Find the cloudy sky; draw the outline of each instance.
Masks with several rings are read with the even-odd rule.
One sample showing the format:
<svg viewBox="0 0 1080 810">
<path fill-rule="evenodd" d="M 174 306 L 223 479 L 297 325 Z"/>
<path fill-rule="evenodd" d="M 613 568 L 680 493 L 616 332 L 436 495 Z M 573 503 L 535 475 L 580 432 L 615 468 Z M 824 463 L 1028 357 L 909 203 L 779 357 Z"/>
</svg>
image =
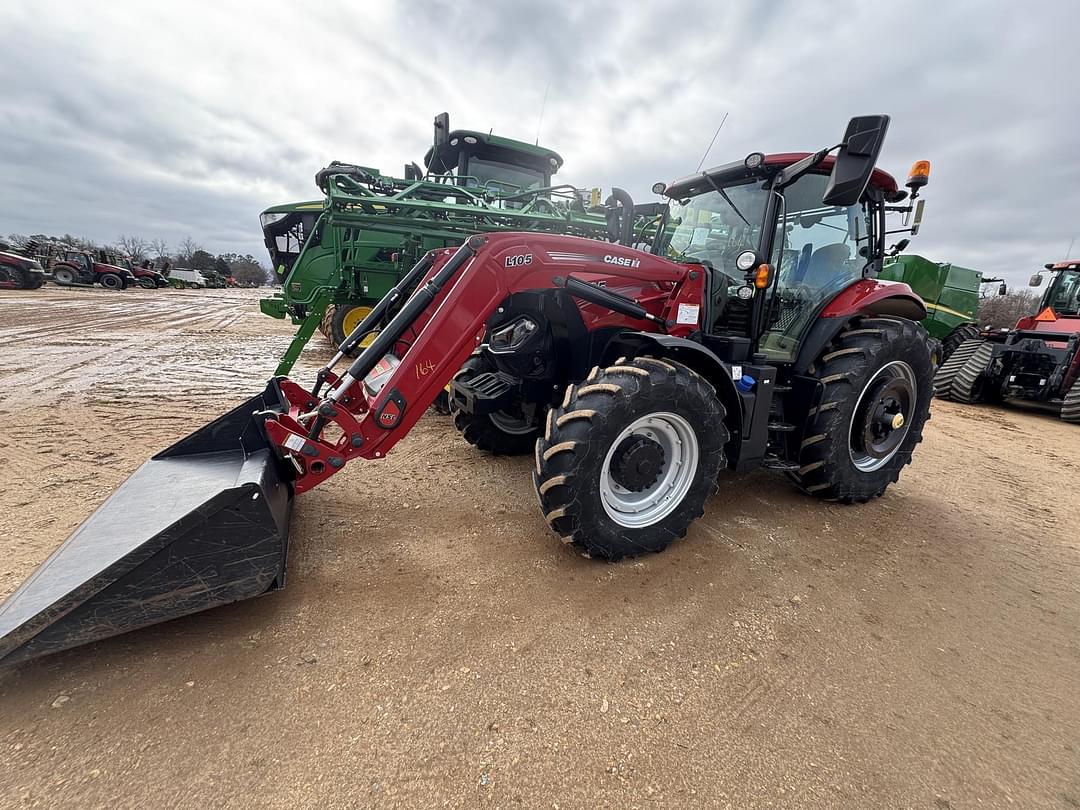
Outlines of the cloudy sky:
<svg viewBox="0 0 1080 810">
<path fill-rule="evenodd" d="M 1080 179 L 1077 39 L 1080 3 L 1048 2 L 759 3 L 507 2 L 163 2 L 0 1 L 0 233 L 68 232 L 108 243 L 122 233 L 164 238 L 172 246 L 189 234 L 211 251 L 263 255 L 257 214 L 270 204 L 317 197 L 312 174 L 334 158 L 399 174 L 405 161 L 420 161 L 430 141 L 433 114 L 448 109 L 453 125 L 533 141 L 546 88 L 548 97 L 539 140 L 566 158 L 559 179 L 583 186 L 626 186 L 638 201 L 650 200 L 649 186 L 693 171 L 725 112 L 729 114 L 706 165 L 740 159 L 749 151 L 810 150 L 835 143 L 851 115 L 887 112 L 893 119 L 880 166 L 902 177 L 915 158 L 933 161 L 926 224 L 910 250 L 1021 280 L 1047 260 L 1062 258 L 1075 236 L 1073 255 L 1080 255 Z"/>
</svg>

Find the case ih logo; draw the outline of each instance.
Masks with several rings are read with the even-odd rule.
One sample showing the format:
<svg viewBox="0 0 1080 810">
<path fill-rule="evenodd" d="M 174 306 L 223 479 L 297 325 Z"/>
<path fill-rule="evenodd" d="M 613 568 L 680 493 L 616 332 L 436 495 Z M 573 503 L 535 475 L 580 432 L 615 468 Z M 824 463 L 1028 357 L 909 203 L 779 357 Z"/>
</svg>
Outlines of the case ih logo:
<svg viewBox="0 0 1080 810">
<path fill-rule="evenodd" d="M 609 264 L 625 267 L 635 268 L 640 266 L 640 260 L 612 255 L 605 255 L 603 258 L 603 262 Z"/>
</svg>

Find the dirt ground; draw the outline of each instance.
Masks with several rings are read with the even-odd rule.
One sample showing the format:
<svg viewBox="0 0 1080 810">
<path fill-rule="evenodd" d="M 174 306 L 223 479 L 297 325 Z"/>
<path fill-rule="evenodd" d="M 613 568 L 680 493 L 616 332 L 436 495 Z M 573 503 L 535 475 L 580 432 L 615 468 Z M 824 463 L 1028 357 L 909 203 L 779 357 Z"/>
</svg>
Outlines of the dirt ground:
<svg viewBox="0 0 1080 810">
<path fill-rule="evenodd" d="M 1048 415 L 938 403 L 914 464 L 882 500 L 862 507 L 833 506 L 806 499 L 773 473 L 721 477 L 720 490 L 686 538 L 661 555 L 611 566 L 582 558 L 557 542 L 538 513 L 528 474 L 530 460 L 488 458 L 459 439 L 446 418 L 430 413 L 385 462 L 355 462 L 325 486 L 297 498 L 286 590 L 0 672 L 0 807 L 622 807 L 1080 808 L 1080 431 Z M 0 468 L 0 596 L 7 596 L 141 461 L 261 387 L 288 341 L 292 327 L 258 315 L 255 291 L 45 291 L 0 294 Z M 294 376 L 305 382 L 325 355 L 321 347 L 307 351 Z"/>
</svg>

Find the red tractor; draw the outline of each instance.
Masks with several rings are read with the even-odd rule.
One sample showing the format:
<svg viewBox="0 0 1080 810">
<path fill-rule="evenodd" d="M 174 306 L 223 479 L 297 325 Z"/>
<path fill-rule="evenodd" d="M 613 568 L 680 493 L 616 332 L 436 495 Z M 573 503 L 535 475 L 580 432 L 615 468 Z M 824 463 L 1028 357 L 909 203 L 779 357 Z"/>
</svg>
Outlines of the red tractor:
<svg viewBox="0 0 1080 810">
<path fill-rule="evenodd" d="M 95 260 L 90 252 L 68 246 L 59 247 L 49 246 L 47 259 L 53 282 L 63 286 L 87 286 L 96 283 L 107 289 L 122 290 L 135 285 L 137 280 L 133 273 L 126 268 Z"/>
<path fill-rule="evenodd" d="M 98 261 L 103 264 L 121 268 L 131 273 L 134 277 L 139 287 L 147 289 L 155 289 L 169 286 L 169 282 L 163 274 L 152 267 L 148 259 L 139 264 L 135 264 L 131 257 L 118 251 L 107 249 L 100 249 L 98 253 Z"/>
<path fill-rule="evenodd" d="M 848 504 L 879 497 L 909 463 L 928 419 L 935 344 L 920 325 L 926 307 L 906 284 L 875 281 L 885 253 L 886 212 L 912 210 L 892 177 L 874 167 L 889 122 L 887 116 L 853 118 L 840 145 L 814 153 L 760 154 L 662 185 L 671 207 L 651 252 L 575 237 L 527 233 L 476 234 L 458 248 L 428 252 L 347 338 L 310 390 L 285 377 L 271 379 L 266 390 L 147 462 L 0 609 L 0 662 L 20 660 L 279 588 L 283 585 L 292 498 L 324 482 L 355 459 L 383 459 L 451 382 L 455 419 L 466 440 L 491 452 L 532 454 L 532 474 L 543 517 L 557 535 L 590 556 L 611 560 L 664 549 L 700 516 L 722 470 L 780 470 L 808 495 Z M 340 376 L 333 369 L 378 326 L 378 334 Z M 928 177 L 927 163 L 908 180 L 913 199 Z M 167 509 L 153 493 L 171 492 Z"/>
<path fill-rule="evenodd" d="M 1080 259 L 1045 264 L 1052 275 L 1038 307 L 1038 314 L 1021 318 L 1012 331 L 984 330 L 979 336 L 963 343 L 935 375 L 934 386 L 936 396 L 968 404 L 1017 400 L 1039 403 L 1058 410 L 1063 421 L 1080 424 Z M 1037 273 L 1030 280 L 1030 286 L 1042 286 L 1044 275 Z"/>
<path fill-rule="evenodd" d="M 45 282 L 45 273 L 38 261 L 32 258 L 13 252 L 6 243 L 0 243 L 0 289 L 19 289 L 28 290 L 40 288 Z"/>
</svg>

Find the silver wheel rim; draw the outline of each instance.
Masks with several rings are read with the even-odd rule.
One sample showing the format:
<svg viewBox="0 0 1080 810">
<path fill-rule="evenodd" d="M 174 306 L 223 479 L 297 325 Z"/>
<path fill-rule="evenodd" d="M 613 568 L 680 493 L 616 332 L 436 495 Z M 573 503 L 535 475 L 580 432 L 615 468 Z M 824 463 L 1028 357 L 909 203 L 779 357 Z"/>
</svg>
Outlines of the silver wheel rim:
<svg viewBox="0 0 1080 810">
<path fill-rule="evenodd" d="M 657 412 L 637 419 L 625 428 L 612 442 L 605 456 L 600 474 L 600 495 L 604 510 L 613 521 L 626 528 L 644 528 L 663 520 L 681 504 L 694 480 L 700 457 L 699 443 L 695 432 L 683 417 L 669 412 Z M 641 492 L 629 491 L 614 480 L 611 467 L 615 452 L 623 441 L 634 436 L 640 436 L 658 443 L 664 449 L 664 462 L 654 483 Z"/>
<path fill-rule="evenodd" d="M 536 425 L 520 416 L 516 416 L 504 411 L 500 411 L 489 414 L 489 418 L 494 425 L 502 432 L 510 435 L 525 435 L 536 431 Z"/>
<path fill-rule="evenodd" d="M 863 389 L 856 404 L 849 427 L 848 445 L 850 458 L 853 464 L 859 471 L 867 473 L 876 471 L 891 461 L 904 443 L 910 428 L 918 400 L 918 385 L 916 376 L 909 364 L 903 361 L 893 361 L 880 368 Z M 899 436 L 894 438 L 895 443 L 889 451 L 883 455 L 876 455 L 861 448 L 856 433 L 857 422 L 859 431 L 863 431 L 865 419 L 859 416 L 865 413 L 865 408 L 876 403 L 864 402 L 869 391 L 889 386 L 892 381 L 898 381 L 910 388 L 910 400 L 908 406 L 900 411 L 904 418 L 903 424 L 892 430 L 899 431 Z"/>
</svg>

